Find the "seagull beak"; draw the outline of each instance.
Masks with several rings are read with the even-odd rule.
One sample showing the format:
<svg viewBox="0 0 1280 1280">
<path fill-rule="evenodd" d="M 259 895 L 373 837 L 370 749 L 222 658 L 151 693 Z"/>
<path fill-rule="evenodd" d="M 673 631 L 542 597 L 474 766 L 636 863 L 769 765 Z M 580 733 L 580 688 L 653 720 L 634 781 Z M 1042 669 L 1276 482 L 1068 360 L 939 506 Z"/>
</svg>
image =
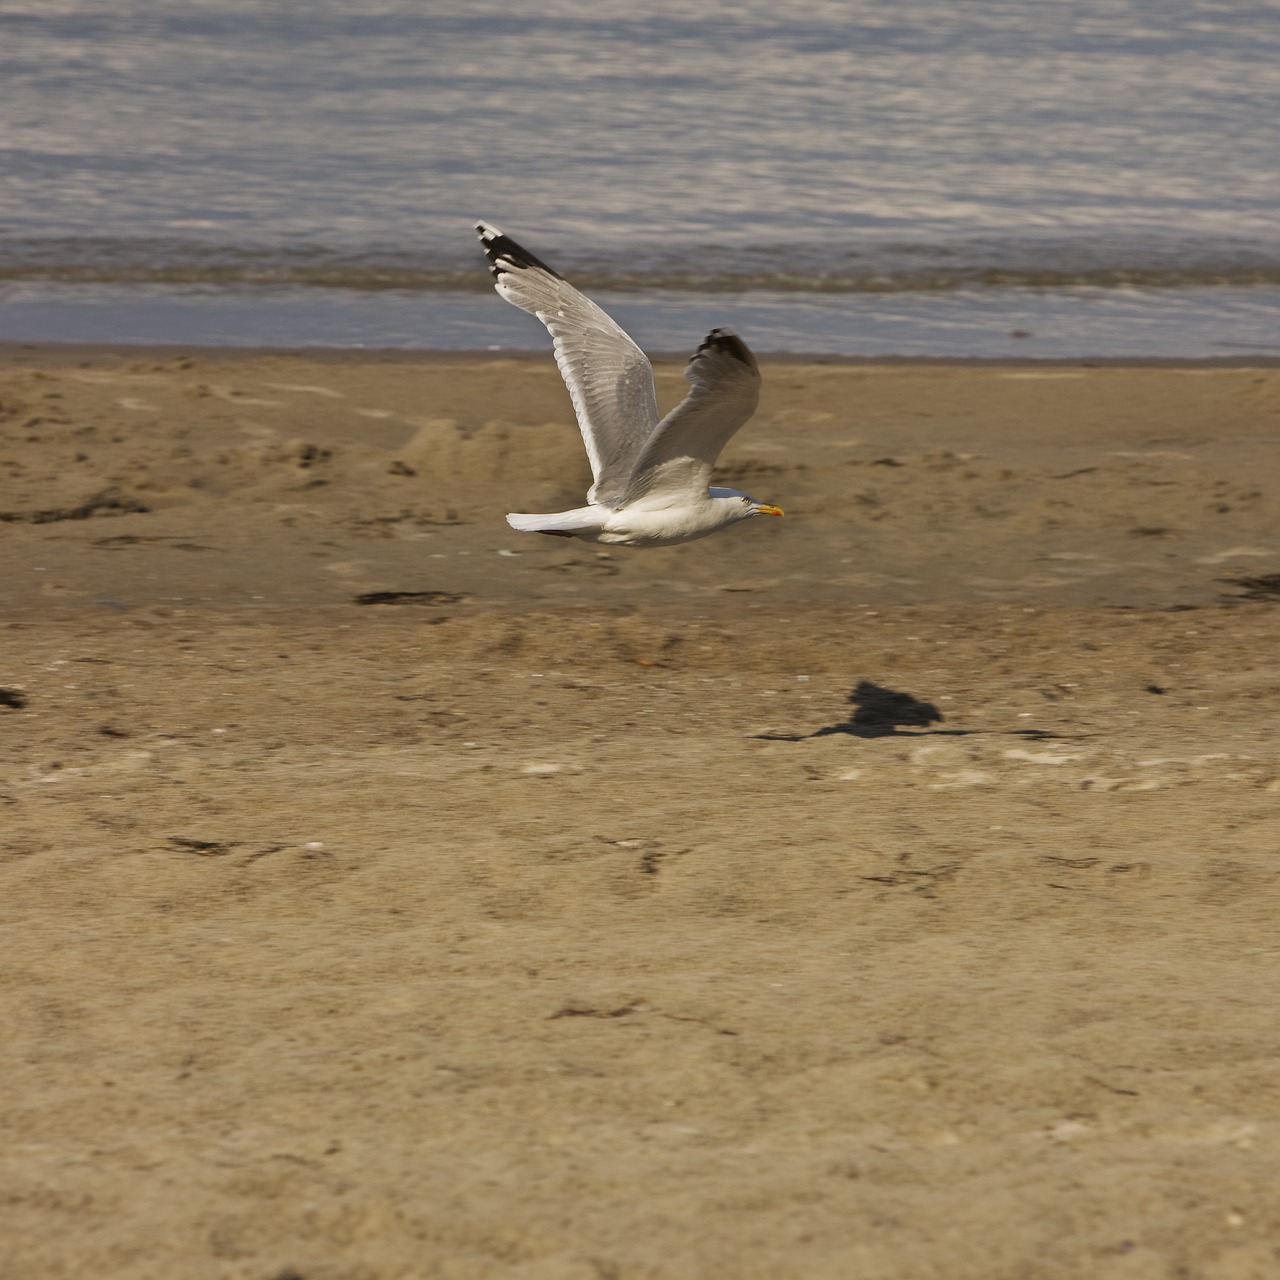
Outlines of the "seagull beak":
<svg viewBox="0 0 1280 1280">
<path fill-rule="evenodd" d="M 775 505 L 763 504 L 755 504 L 754 510 L 758 514 L 762 514 L 770 516 L 782 517 L 784 513 L 783 509 Z"/>
</svg>

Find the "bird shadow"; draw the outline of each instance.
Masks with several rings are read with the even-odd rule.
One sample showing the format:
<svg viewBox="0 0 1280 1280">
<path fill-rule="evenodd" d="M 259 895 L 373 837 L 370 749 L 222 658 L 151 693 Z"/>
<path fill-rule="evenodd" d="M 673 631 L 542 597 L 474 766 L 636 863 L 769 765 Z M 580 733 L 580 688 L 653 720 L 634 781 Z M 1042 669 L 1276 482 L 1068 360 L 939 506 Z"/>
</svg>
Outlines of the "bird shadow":
<svg viewBox="0 0 1280 1280">
<path fill-rule="evenodd" d="M 919 699 L 907 692 L 888 688 L 862 679 L 847 696 L 853 710 L 845 720 L 805 734 L 762 733 L 750 736 L 759 739 L 794 742 L 835 735 L 846 735 L 864 739 L 915 736 L 970 736 L 983 730 L 932 728 L 944 720 L 943 715 L 933 703 Z M 1058 736 L 1039 730 L 1013 730 L 1014 735 L 1032 738 L 1046 738 Z"/>
</svg>

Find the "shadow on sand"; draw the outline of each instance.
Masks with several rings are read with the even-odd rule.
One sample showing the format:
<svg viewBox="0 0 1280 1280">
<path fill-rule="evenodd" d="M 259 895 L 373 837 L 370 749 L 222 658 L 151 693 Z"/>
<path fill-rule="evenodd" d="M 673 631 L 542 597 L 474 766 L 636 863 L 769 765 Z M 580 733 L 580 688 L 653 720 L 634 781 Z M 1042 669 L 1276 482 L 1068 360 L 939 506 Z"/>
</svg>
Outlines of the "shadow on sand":
<svg viewBox="0 0 1280 1280">
<path fill-rule="evenodd" d="M 945 718 L 933 703 L 921 700 L 906 692 L 884 687 L 862 679 L 847 697 L 853 710 L 846 720 L 820 728 L 808 734 L 755 734 L 754 738 L 778 741 L 798 741 L 840 734 L 866 739 L 894 736 L 968 736 L 985 731 L 965 729 L 936 729 L 931 727 Z M 1010 731 L 1019 737 L 1046 738 L 1059 736 L 1032 729 Z"/>
</svg>

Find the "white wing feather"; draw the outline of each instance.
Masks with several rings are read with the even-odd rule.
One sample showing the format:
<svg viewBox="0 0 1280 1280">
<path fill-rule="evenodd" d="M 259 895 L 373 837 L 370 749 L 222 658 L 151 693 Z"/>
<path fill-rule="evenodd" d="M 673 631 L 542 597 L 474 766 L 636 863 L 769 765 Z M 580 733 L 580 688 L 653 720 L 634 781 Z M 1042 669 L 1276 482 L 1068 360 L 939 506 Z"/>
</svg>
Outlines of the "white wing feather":
<svg viewBox="0 0 1280 1280">
<path fill-rule="evenodd" d="M 497 228 L 481 222 L 476 226 L 493 272 L 498 293 L 514 305 L 538 317 L 553 336 L 556 361 L 571 397 L 595 480 L 587 501 L 617 509 L 623 501 L 640 455 L 659 423 L 652 366 L 636 344 L 606 313 L 546 265 Z"/>
</svg>

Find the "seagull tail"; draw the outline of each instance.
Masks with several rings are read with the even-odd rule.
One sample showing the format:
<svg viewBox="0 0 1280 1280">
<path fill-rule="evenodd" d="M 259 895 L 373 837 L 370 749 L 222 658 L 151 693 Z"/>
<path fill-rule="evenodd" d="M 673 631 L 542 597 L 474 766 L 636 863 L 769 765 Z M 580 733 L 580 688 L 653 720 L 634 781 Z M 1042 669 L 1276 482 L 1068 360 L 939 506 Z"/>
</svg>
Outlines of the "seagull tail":
<svg viewBox="0 0 1280 1280">
<path fill-rule="evenodd" d="M 590 539 L 602 529 L 601 513 L 598 509 L 587 507 L 558 513 L 540 514 L 509 513 L 506 518 L 512 528 L 522 532 L 534 532 L 566 537 L 578 536 Z"/>
</svg>

